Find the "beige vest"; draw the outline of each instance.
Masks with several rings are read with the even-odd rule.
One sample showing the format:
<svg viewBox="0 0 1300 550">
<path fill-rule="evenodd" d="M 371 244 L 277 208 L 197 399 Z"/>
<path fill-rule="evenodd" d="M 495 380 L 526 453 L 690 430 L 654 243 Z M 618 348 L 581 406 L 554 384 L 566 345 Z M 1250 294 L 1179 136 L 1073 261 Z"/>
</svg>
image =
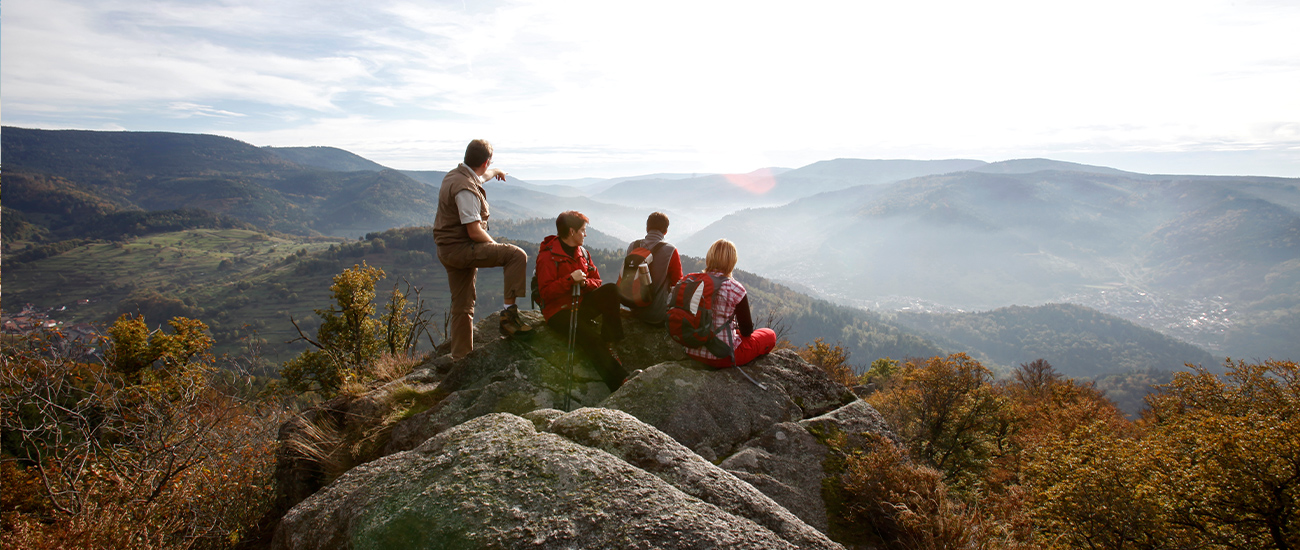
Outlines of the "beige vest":
<svg viewBox="0 0 1300 550">
<path fill-rule="evenodd" d="M 489 218 L 489 208 L 485 191 L 480 183 L 480 177 L 462 162 L 457 168 L 447 173 L 440 187 L 438 204 L 433 231 L 436 245 L 440 247 L 452 245 L 472 243 L 466 226 L 460 222 L 459 212 L 455 198 L 460 191 L 467 190 L 476 195 L 480 203 L 480 216 L 485 225 Z"/>
</svg>

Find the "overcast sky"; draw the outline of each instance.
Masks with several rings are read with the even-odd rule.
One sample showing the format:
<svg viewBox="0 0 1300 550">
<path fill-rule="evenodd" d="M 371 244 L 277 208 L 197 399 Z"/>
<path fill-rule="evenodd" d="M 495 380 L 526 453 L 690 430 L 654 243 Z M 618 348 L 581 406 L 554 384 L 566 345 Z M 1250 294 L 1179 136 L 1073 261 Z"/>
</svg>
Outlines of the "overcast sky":
<svg viewBox="0 0 1300 550">
<path fill-rule="evenodd" d="M 496 146 L 496 165 L 523 179 L 621 176 L 652 172 L 745 172 L 765 166 L 797 167 L 829 158 L 1056 158 L 1156 173 L 1300 175 L 1300 1 L 1196 0 L 761 2 L 559 0 L 420 2 L 65 0 L 5 0 L 0 17 L 3 124 L 25 127 L 213 133 L 263 146 L 335 145 L 399 170 L 453 168 L 470 138 L 485 137 Z"/>
</svg>

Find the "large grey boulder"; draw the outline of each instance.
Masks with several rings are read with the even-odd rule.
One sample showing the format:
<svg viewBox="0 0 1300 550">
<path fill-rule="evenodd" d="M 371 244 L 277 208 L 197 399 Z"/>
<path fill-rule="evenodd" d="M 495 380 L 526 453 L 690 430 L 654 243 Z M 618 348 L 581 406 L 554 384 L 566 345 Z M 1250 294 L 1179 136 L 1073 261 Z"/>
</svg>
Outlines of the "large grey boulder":
<svg viewBox="0 0 1300 550">
<path fill-rule="evenodd" d="M 411 449 L 438 433 L 467 420 L 495 412 L 522 414 L 532 410 L 563 407 L 565 392 L 570 394 L 569 408 L 595 405 L 610 395 L 603 381 L 581 354 L 576 354 L 572 364 L 568 361 L 567 340 L 548 328 L 538 311 L 521 311 L 521 315 L 534 327 L 534 334 L 526 338 L 503 339 L 496 329 L 499 314 L 494 313 L 479 323 L 475 335 L 475 349 L 460 361 L 447 365 L 439 388 L 449 396 L 437 405 L 395 426 L 383 454 Z M 685 356 L 683 350 L 670 339 L 662 327 L 655 327 L 630 318 L 624 318 L 625 338 L 617 346 L 628 370 Z"/>
<path fill-rule="evenodd" d="M 826 474 L 823 463 L 827 455 L 827 447 L 796 422 L 784 422 L 772 426 L 760 436 L 746 443 L 744 447 L 718 465 L 768 496 L 805 522 L 823 532 L 828 532 L 827 512 L 822 491 L 822 481 Z"/>
<path fill-rule="evenodd" d="M 415 449 L 391 455 L 355 468 L 287 513 L 276 532 L 273 549 L 392 548 L 670 548 L 674 549 L 715 548 L 796 548 L 794 544 L 759 523 L 687 494 L 660 476 L 652 474 L 604 450 L 585 446 L 556 434 L 537 432 L 532 421 L 500 412 L 473 419 L 433 437 Z M 582 412 L 561 416 L 550 423 L 609 447 L 626 449 L 639 456 L 663 445 L 640 448 L 638 442 L 656 441 L 654 433 L 638 427 L 636 440 L 627 445 L 599 435 L 613 416 Z M 669 463 L 682 456 L 666 449 Z M 617 417 L 618 424 L 634 423 L 629 418 Z M 799 532 L 796 521 L 786 532 Z M 681 474 L 682 479 L 694 479 L 692 474 Z M 807 547 L 835 547 L 832 543 Z M 777 509 L 766 517 L 778 517 Z"/>
<path fill-rule="evenodd" d="M 742 448 L 719 465 L 765 494 L 807 523 L 824 532 L 829 532 L 829 523 L 823 490 L 827 478 L 839 473 L 825 470 L 826 461 L 832 451 L 825 443 L 832 438 L 838 438 L 839 449 L 833 452 L 848 453 L 865 448 L 865 438 L 876 434 L 898 442 L 897 437 L 888 427 L 882 416 L 865 401 L 857 400 L 830 413 L 796 422 L 785 422 L 772 425 L 759 436 L 745 443 Z"/>
<path fill-rule="evenodd" d="M 569 384 L 564 344 L 533 312 L 525 312 L 539 327 L 530 339 L 503 339 L 495 334 L 495 315 L 480 323 L 475 350 L 462 361 L 433 360 L 399 381 L 366 394 L 338 399 L 285 423 L 284 433 L 305 433 L 318 424 L 338 424 L 345 436 L 339 443 L 356 466 L 286 515 L 277 539 L 280 548 L 380 547 L 382 542 L 478 547 L 701 547 L 838 548 L 825 537 L 825 509 L 812 485 L 822 478 L 818 444 L 801 422 L 828 422 L 817 418 L 853 400 L 852 394 L 790 350 L 777 351 L 743 368 L 769 388 L 762 391 L 734 369 L 715 370 L 688 360 L 663 329 L 628 320 L 619 350 L 627 366 L 646 369 L 612 395 L 583 361 L 573 366 L 576 382 Z M 342 471 L 325 474 L 319 464 L 298 455 L 276 469 L 282 485 L 281 512 L 310 495 Z M 776 425 L 811 438 L 799 453 L 764 442 Z M 749 468 L 734 463 L 731 473 L 713 464 L 747 446 L 762 454 Z M 396 410 L 391 395 L 398 390 L 427 396 L 422 406 Z M 565 387 L 572 387 L 572 407 L 600 406 L 624 411 L 585 409 L 561 412 Z M 795 475 L 798 468 L 813 470 L 805 479 Z"/>
<path fill-rule="evenodd" d="M 597 408 L 583 408 L 556 418 L 549 425 L 549 430 L 579 444 L 603 450 L 638 468 L 655 475 L 684 492 L 738 516 L 747 518 L 765 527 L 800 548 L 839 548 L 838 544 L 831 541 L 821 532 L 805 523 L 758 490 L 715 465 L 703 459 L 662 432 L 622 411 Z"/>
<path fill-rule="evenodd" d="M 523 376 L 561 399 L 566 388 L 572 388 L 574 399 L 584 406 L 591 406 L 609 394 L 598 374 L 580 350 L 576 351 L 573 365 L 568 362 L 567 338 L 549 328 L 539 312 L 526 310 L 519 313 L 534 328 L 533 335 L 523 338 L 502 338 L 496 329 L 499 317 L 497 313 L 488 316 L 477 325 L 475 335 L 475 349 L 460 361 L 452 365 L 443 381 L 445 389 L 451 391 L 482 386 L 488 381 L 511 376 Z M 682 347 L 671 340 L 664 327 L 645 324 L 623 312 L 622 322 L 625 338 L 614 345 L 628 373 L 662 362 L 687 358 Z M 571 382 L 568 376 L 571 371 L 574 376 Z"/>
<path fill-rule="evenodd" d="M 797 421 L 833 410 L 856 399 L 846 388 L 830 379 L 823 371 L 800 358 L 793 350 L 778 350 L 743 367 L 748 375 L 767 386 L 765 391 L 751 382 L 734 368 L 716 370 L 696 362 L 680 361 L 662 363 L 647 369 L 602 402 L 600 407 L 622 410 L 666 433 L 707 460 L 714 461 L 730 455 L 742 444 L 758 436 L 774 424 Z"/>
</svg>

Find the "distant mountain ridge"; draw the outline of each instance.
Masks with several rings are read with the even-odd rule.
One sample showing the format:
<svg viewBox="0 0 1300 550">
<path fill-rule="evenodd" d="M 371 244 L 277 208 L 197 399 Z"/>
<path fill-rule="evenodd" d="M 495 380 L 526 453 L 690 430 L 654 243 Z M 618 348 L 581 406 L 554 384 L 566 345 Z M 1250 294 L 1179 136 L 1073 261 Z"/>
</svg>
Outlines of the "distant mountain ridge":
<svg viewBox="0 0 1300 550">
<path fill-rule="evenodd" d="M 803 198 L 779 207 L 748 210 L 732 214 L 679 243 L 685 253 L 700 254 L 715 238 L 731 238 L 754 270 L 775 278 L 796 281 L 829 296 L 873 307 L 919 297 L 965 310 L 1068 301 L 1089 305 L 1238 356 L 1300 357 L 1297 344 L 1272 335 L 1262 340 L 1252 336 L 1300 332 L 1300 179 L 1131 175 L 1093 167 L 1063 172 L 1068 163 L 1036 160 L 1026 162 L 1010 161 L 1004 167 L 925 176 L 885 185 L 862 185 Z"/>
<path fill-rule="evenodd" d="M 1146 177 L 1146 175 L 1105 167 L 1039 158 L 1031 159 L 1016 159 L 996 162 L 970 168 L 971 171 L 997 174 L 1025 174 L 1048 171 L 1079 172 L 1137 177 Z"/>
<path fill-rule="evenodd" d="M 62 182 L 52 190 L 73 202 L 85 202 L 87 196 L 122 210 L 163 210 L 197 208 L 243 220 L 265 229 L 303 235 L 357 236 L 386 228 L 433 223 L 438 190 L 345 151 L 333 148 L 260 148 L 225 137 L 157 132 L 51 131 L 4 127 L 2 136 L 5 188 L 17 191 L 25 184 L 40 179 Z M 503 218 L 537 216 L 536 212 L 504 202 L 493 213 Z M 50 213 L 49 225 L 72 225 L 66 214 Z"/>
<path fill-rule="evenodd" d="M 264 148 L 290 161 L 305 167 L 316 168 L 325 170 L 349 172 L 354 171 L 369 171 L 376 172 L 388 169 L 384 166 L 342 149 L 323 146 L 297 147 L 268 147 Z"/>
</svg>

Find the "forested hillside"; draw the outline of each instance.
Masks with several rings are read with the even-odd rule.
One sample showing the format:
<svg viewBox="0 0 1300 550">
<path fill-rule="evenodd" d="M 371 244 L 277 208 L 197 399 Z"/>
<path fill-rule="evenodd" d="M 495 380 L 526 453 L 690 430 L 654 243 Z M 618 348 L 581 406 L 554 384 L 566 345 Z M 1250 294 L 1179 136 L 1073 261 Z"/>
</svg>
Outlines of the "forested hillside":
<svg viewBox="0 0 1300 550">
<path fill-rule="evenodd" d="M 374 170 L 378 165 L 341 150 L 292 149 L 278 152 L 218 136 L 164 133 L 64 131 L 3 128 L 4 186 L 10 195 L 4 206 L 24 214 L 28 223 L 56 231 L 66 239 L 80 230 L 74 226 L 84 214 L 105 214 L 112 211 L 198 209 L 241 220 L 262 229 L 300 235 L 358 236 L 367 232 L 409 225 L 427 225 L 434 219 L 437 189 L 416 181 L 396 170 Z M 505 201 L 494 205 L 493 214 L 502 220 L 530 212 Z"/>
<path fill-rule="evenodd" d="M 302 166 L 326 170 L 347 172 L 356 171 L 384 171 L 386 167 L 345 150 L 333 147 L 319 146 L 310 147 L 263 147 L 267 150 L 289 161 Z"/>
<path fill-rule="evenodd" d="M 539 243 L 547 236 L 556 234 L 555 218 L 530 218 L 532 219 L 491 221 L 490 225 L 491 233 L 515 240 Z M 624 241 L 608 235 L 593 227 L 588 227 L 584 245 L 588 249 L 599 249 L 619 251 L 625 250 L 630 241 Z M 537 246 L 526 250 L 531 257 L 536 254 Z"/>
<path fill-rule="evenodd" d="M 1088 379 L 1114 373 L 1154 369 L 1170 371 L 1180 370 L 1188 363 L 1209 367 L 1215 363 L 1214 357 L 1204 350 L 1091 308 L 1070 304 L 1049 304 L 1035 307 L 1015 306 L 977 313 L 950 313 L 946 314 L 899 312 L 892 317 L 897 323 L 936 337 L 936 341 L 948 343 L 951 349 L 978 350 L 993 364 L 1012 366 L 1045 358 L 1062 374 L 1070 377 Z"/>
</svg>

